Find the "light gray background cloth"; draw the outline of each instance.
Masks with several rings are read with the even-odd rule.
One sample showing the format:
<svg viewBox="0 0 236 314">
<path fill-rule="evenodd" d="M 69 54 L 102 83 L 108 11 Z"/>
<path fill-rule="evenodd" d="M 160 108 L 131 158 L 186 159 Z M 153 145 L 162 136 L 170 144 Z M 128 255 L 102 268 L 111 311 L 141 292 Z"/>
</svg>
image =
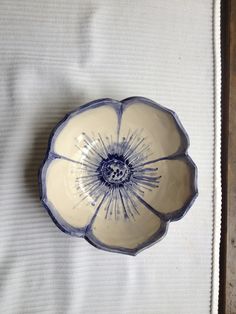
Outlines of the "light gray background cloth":
<svg viewBox="0 0 236 314">
<path fill-rule="evenodd" d="M 215 73 L 213 15 L 215 3 L 211 0 L 186 1 L 182 0 L 120 0 L 90 0 L 39 0 L 0 0 L 0 11 L 0 184 L 0 312 L 5 314 L 44 313 L 74 313 L 193 314 L 206 314 L 212 310 L 214 284 L 218 286 L 218 281 L 214 279 L 214 220 L 217 214 L 214 201 L 215 137 Z M 191 209 L 182 220 L 171 224 L 167 235 L 162 241 L 134 257 L 105 252 L 95 248 L 82 239 L 74 238 L 62 233 L 53 223 L 39 201 L 37 178 L 37 172 L 46 150 L 48 137 L 51 129 L 67 112 L 89 101 L 99 98 L 108 97 L 120 100 L 130 96 L 138 95 L 148 97 L 176 112 L 190 136 L 191 144 L 189 153 L 198 166 L 199 176 L 199 196 Z"/>
</svg>

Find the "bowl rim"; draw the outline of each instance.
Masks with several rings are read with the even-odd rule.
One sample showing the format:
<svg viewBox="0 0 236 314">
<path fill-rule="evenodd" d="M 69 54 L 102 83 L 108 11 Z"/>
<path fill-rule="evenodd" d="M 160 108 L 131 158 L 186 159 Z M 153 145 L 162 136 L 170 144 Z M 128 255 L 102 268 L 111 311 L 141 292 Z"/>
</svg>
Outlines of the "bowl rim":
<svg viewBox="0 0 236 314">
<path fill-rule="evenodd" d="M 67 113 L 53 128 L 50 133 L 46 153 L 44 158 L 39 168 L 38 175 L 39 193 L 40 201 L 57 227 L 62 231 L 67 234 L 85 239 L 96 248 L 111 252 L 126 254 L 134 256 L 143 250 L 153 245 L 158 242 L 167 234 L 169 223 L 180 219 L 185 216 L 185 215 L 193 204 L 199 193 L 197 184 L 198 174 L 198 170 L 196 165 L 188 153 L 188 149 L 190 145 L 189 137 L 178 116 L 174 111 L 159 104 L 147 98 L 140 96 L 134 96 L 118 101 L 111 98 L 101 98 L 87 103 Z M 47 198 L 46 193 L 46 175 L 47 169 L 52 160 L 59 159 L 62 157 L 51 150 L 60 132 L 66 125 L 71 118 L 82 113 L 83 112 L 107 104 L 112 105 L 119 115 L 122 114 L 124 107 L 129 105 L 137 101 L 168 113 L 173 117 L 175 121 L 182 138 L 184 147 L 184 151 L 183 152 L 180 146 L 181 153 L 176 152 L 168 157 L 162 157 L 156 161 L 169 160 L 177 158 L 184 158 L 188 163 L 193 177 L 192 188 L 192 193 L 190 197 L 182 207 L 174 212 L 174 214 L 162 214 L 154 213 L 158 216 L 161 216 L 161 226 L 151 237 L 133 249 L 107 245 L 98 240 L 91 232 L 91 227 L 96 216 L 96 211 L 87 227 L 80 228 L 76 228 L 67 223 L 56 210 L 52 204 Z M 71 159 L 63 157 L 64 159 Z"/>
</svg>

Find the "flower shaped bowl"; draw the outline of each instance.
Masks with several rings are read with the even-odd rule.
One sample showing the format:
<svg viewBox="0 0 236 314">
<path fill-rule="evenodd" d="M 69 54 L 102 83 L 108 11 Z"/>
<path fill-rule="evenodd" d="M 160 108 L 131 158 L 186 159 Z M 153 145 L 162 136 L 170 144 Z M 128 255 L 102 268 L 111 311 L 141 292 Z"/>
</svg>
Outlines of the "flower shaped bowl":
<svg viewBox="0 0 236 314">
<path fill-rule="evenodd" d="M 39 173 L 40 193 L 41 200 L 56 225 L 63 231 L 74 236 L 82 237 L 98 248 L 114 252 L 135 255 L 143 249 L 158 241 L 166 234 L 169 222 L 182 218 L 192 204 L 197 195 L 197 168 L 187 153 L 189 142 L 188 136 L 176 114 L 172 111 L 163 107 L 148 99 L 141 97 L 132 97 L 121 101 L 110 99 L 102 99 L 91 102 L 68 114 L 54 129 L 50 137 L 48 150 L 44 161 Z"/>
</svg>

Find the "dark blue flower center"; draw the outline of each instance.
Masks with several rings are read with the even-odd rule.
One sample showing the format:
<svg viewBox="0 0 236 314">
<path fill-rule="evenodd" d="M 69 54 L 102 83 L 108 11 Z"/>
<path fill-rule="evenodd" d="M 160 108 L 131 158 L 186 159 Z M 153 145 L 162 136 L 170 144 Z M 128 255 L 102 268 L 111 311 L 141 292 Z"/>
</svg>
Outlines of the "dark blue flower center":
<svg viewBox="0 0 236 314">
<path fill-rule="evenodd" d="M 132 169 L 130 168 L 132 168 L 128 163 L 123 156 L 120 156 L 115 154 L 113 155 L 108 155 L 108 158 L 103 160 L 102 161 L 99 168 L 98 167 L 100 179 L 104 182 L 110 185 L 112 185 L 119 186 L 128 181 L 129 181 L 131 175 Z"/>
</svg>

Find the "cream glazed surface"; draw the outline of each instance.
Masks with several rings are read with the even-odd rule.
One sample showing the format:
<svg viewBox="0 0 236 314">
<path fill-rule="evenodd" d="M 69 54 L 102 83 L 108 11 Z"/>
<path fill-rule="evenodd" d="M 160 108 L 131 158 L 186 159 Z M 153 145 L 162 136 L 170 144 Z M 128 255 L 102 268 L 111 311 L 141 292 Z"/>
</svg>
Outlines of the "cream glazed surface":
<svg viewBox="0 0 236 314">
<path fill-rule="evenodd" d="M 197 168 L 187 152 L 189 141 L 188 136 L 176 114 L 172 111 L 144 97 L 133 97 L 120 101 L 109 99 L 100 99 L 89 103 L 70 113 L 55 127 L 50 137 L 48 150 L 39 175 L 41 199 L 53 220 L 61 230 L 75 236 L 83 237 L 96 247 L 110 251 L 133 255 L 156 242 L 166 234 L 169 222 L 182 218 L 192 204 L 197 195 Z"/>
</svg>

